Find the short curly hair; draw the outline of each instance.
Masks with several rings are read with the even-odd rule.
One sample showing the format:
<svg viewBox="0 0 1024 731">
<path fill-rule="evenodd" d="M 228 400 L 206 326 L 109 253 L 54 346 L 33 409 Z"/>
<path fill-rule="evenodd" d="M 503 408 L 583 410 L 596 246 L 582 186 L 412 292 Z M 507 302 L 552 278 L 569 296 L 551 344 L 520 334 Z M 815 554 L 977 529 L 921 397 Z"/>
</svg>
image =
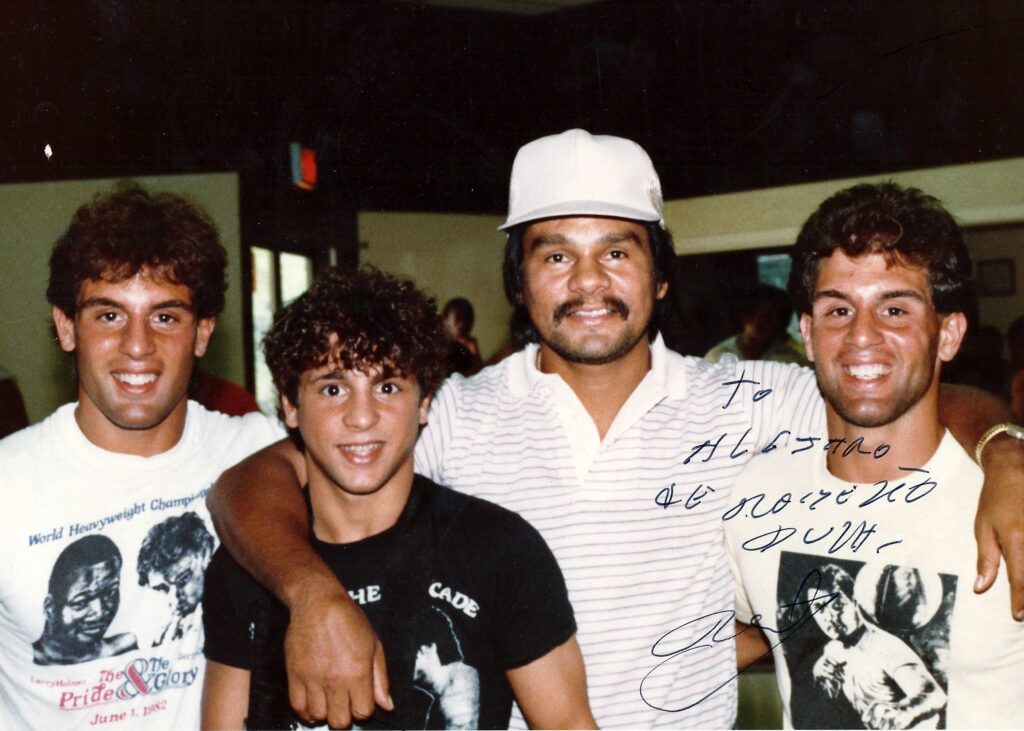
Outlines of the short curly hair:
<svg viewBox="0 0 1024 731">
<path fill-rule="evenodd" d="M 882 253 L 888 260 L 907 263 L 927 269 L 932 289 L 934 307 L 939 314 L 970 311 L 974 294 L 971 259 L 961 230 L 952 216 L 937 199 L 915 188 L 904 188 L 891 182 L 880 184 L 861 184 L 839 191 L 822 203 L 803 225 L 792 253 L 793 262 L 789 280 L 789 291 L 794 307 L 799 314 L 810 313 L 820 262 L 841 248 L 850 258 L 872 253 Z"/>
<path fill-rule="evenodd" d="M 68 228 L 56 243 L 51 255 L 47 300 L 70 317 L 75 317 L 82 285 L 89 280 L 124 281 L 145 270 L 156 273 L 175 284 L 184 284 L 191 289 L 197 319 L 215 316 L 223 309 L 225 301 L 227 254 L 220 242 L 217 228 L 207 213 L 181 196 L 169 193 L 151 194 L 138 184 L 129 181 L 118 184 L 114 191 L 99 195 L 76 211 Z"/>
<path fill-rule="evenodd" d="M 424 395 L 432 394 L 446 375 L 447 342 L 435 302 L 420 291 L 411 280 L 398 279 L 369 266 L 356 270 L 328 269 L 319 276 L 309 290 L 277 314 L 272 327 L 263 340 L 266 362 L 280 395 L 296 405 L 300 376 L 306 372 L 334 361 L 344 370 L 367 371 L 381 367 L 385 374 L 415 379 Z"/>
</svg>

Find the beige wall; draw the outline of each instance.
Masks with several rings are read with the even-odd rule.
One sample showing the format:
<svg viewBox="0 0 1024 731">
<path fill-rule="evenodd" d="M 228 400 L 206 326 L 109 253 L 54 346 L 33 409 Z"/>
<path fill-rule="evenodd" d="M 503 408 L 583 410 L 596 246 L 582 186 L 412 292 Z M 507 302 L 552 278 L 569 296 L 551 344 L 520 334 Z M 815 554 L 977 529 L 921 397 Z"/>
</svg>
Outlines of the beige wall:
<svg viewBox="0 0 1024 731">
<path fill-rule="evenodd" d="M 0 279 L 0 367 L 16 376 L 32 422 L 40 420 L 61 404 L 75 397 L 69 360 L 52 339 L 49 309 L 45 299 L 49 255 L 55 241 L 65 230 L 75 210 L 97 192 L 110 189 L 115 180 L 86 180 L 0 185 Z M 244 383 L 238 182 L 235 173 L 182 176 L 141 177 L 136 179 L 153 190 L 166 190 L 186 194 L 205 208 L 217 224 L 229 256 L 229 289 L 226 307 L 210 350 L 203 362 L 206 369 L 240 383 Z"/>
<path fill-rule="evenodd" d="M 981 324 L 998 326 L 1003 332 L 1016 316 L 1024 315 L 1024 292 L 1021 287 L 1024 265 L 1024 157 L 1004 160 L 903 172 L 860 179 L 845 179 L 665 202 L 666 223 L 674 235 L 677 253 L 686 254 L 792 245 L 805 218 L 825 199 L 837 190 L 856 183 L 889 180 L 919 188 L 939 198 L 967 230 L 967 240 L 974 261 L 998 258 L 1014 258 L 1018 291 L 1012 296 L 980 297 Z"/>
<path fill-rule="evenodd" d="M 439 309 L 449 299 L 456 296 L 466 297 L 473 304 L 476 316 L 474 332 L 485 360 L 506 340 L 511 309 L 504 295 L 501 272 L 505 236 L 495 229 L 505 220 L 500 216 L 441 214 L 361 212 L 359 216 L 360 261 L 392 273 L 410 277 L 437 300 Z"/>
<path fill-rule="evenodd" d="M 822 201 L 838 190 L 856 183 L 892 180 L 904 185 L 916 186 L 940 199 L 962 224 L 969 227 L 1024 222 L 1024 157 L 1005 160 L 903 172 L 856 179 L 837 180 L 665 202 L 666 223 L 673 233 L 678 254 L 688 254 L 789 245 L 794 242 L 800 226 Z"/>
</svg>

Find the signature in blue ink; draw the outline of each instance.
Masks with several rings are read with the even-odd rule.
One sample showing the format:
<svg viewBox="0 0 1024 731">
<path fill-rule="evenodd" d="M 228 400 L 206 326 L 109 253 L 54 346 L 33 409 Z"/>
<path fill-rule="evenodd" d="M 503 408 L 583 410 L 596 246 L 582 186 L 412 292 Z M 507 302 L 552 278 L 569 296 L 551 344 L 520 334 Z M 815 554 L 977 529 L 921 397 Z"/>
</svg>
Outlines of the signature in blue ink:
<svg viewBox="0 0 1024 731">
<path fill-rule="evenodd" d="M 760 454 L 767 454 L 779 448 L 778 442 L 785 437 L 791 437 L 798 445 L 789 452 L 794 455 L 813 449 L 816 443 L 824 441 L 821 450 L 836 456 L 848 457 L 852 454 L 864 456 L 870 455 L 874 459 L 882 459 L 891 449 L 891 445 L 882 443 L 869 450 L 864 447 L 863 436 L 851 440 L 841 437 L 825 439 L 819 436 L 794 436 L 791 430 L 782 428 L 764 447 L 755 450 Z M 688 456 L 684 459 L 683 464 L 687 465 L 707 450 L 701 462 L 708 463 L 729 436 L 728 432 L 724 432 L 713 440 L 708 438 L 692 447 Z M 730 459 L 738 459 L 750 451 L 742 446 L 752 428 L 747 428 L 731 448 L 728 455 Z"/>
<path fill-rule="evenodd" d="M 826 552 L 831 555 L 847 547 L 856 554 L 872 538 L 879 538 L 875 535 L 878 528 L 878 523 L 869 524 L 862 520 L 858 525 L 846 519 L 840 526 L 828 526 L 824 529 L 807 528 L 801 538 L 804 545 L 813 545 L 832 538 L 832 543 L 826 548 Z M 740 545 L 743 549 L 752 552 L 765 552 L 780 545 L 797 534 L 798 529 L 791 526 L 787 527 L 779 526 L 747 539 Z M 879 544 L 875 549 L 876 554 L 887 548 L 902 543 L 902 538 Z"/>
<path fill-rule="evenodd" d="M 724 382 L 721 386 L 735 386 L 727 401 L 721 408 L 726 409 L 732 404 L 742 385 L 746 384 L 755 385 L 761 385 L 760 382 L 745 378 L 745 368 L 741 373 L 740 379 Z M 753 402 L 758 402 L 772 393 L 773 389 L 768 388 L 757 390 L 752 397 Z"/>
<path fill-rule="evenodd" d="M 676 483 L 671 483 L 669 486 L 661 489 L 655 498 L 655 503 L 665 509 L 683 502 L 685 510 L 692 510 L 700 506 L 703 499 L 711 494 L 715 492 L 715 487 L 701 483 L 684 499 L 675 497 Z"/>
<path fill-rule="evenodd" d="M 816 568 L 804 578 L 791 603 L 780 606 L 780 619 L 787 624 L 775 629 L 762 624 L 762 615 L 754 615 L 749 622 L 751 626 L 737 633 L 735 629 L 736 614 L 734 610 L 723 610 L 711 613 L 686 622 L 661 636 L 652 647 L 651 655 L 662 660 L 645 675 L 640 684 L 640 695 L 645 704 L 658 711 L 676 713 L 687 711 L 705 701 L 737 678 L 745 670 L 738 670 L 726 680 L 709 690 L 696 700 L 677 707 L 667 707 L 653 701 L 648 695 L 647 686 L 667 672 L 674 677 L 683 670 L 682 664 L 700 652 L 712 649 L 716 644 L 731 643 L 743 631 L 750 631 L 756 626 L 766 634 L 770 648 L 762 657 L 767 657 L 775 647 L 780 645 L 840 595 L 836 592 L 820 592 L 821 574 Z"/>
</svg>

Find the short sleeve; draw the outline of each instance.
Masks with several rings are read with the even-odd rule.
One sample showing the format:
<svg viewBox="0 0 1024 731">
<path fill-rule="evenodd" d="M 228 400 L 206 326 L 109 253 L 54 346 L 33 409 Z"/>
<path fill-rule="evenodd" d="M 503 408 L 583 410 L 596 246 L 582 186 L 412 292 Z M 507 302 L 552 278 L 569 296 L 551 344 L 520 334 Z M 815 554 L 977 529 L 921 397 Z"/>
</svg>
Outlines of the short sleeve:
<svg viewBox="0 0 1024 731">
<path fill-rule="evenodd" d="M 251 669 L 253 665 L 253 646 L 249 636 L 249 630 L 251 609 L 258 600 L 261 590 L 233 559 L 224 547 L 219 547 L 214 555 L 206 571 L 203 601 L 203 621 L 205 638 L 204 655 L 208 660 L 243 669 Z"/>
<path fill-rule="evenodd" d="M 426 425 L 420 434 L 415 449 L 415 471 L 441 484 L 448 484 L 444 468 L 444 458 L 446 447 L 450 443 L 456 417 L 459 388 L 464 378 L 460 375 L 454 374 L 442 383 L 432 400 Z"/>
<path fill-rule="evenodd" d="M 506 670 L 520 667 L 542 657 L 572 637 L 577 629 L 563 575 L 554 556 L 540 534 L 519 516 L 511 516 L 510 525 L 500 533 L 507 547 L 498 563 L 499 568 L 497 606 L 496 658 L 499 665 Z"/>
<path fill-rule="evenodd" d="M 730 524 L 726 522 L 725 540 L 727 557 L 733 578 L 735 593 L 735 619 L 746 624 L 750 623 L 753 613 L 752 605 L 746 592 L 740 567 L 738 561 L 738 547 L 736 543 L 736 537 L 730 529 Z M 735 485 L 740 486 L 739 479 Z"/>
</svg>

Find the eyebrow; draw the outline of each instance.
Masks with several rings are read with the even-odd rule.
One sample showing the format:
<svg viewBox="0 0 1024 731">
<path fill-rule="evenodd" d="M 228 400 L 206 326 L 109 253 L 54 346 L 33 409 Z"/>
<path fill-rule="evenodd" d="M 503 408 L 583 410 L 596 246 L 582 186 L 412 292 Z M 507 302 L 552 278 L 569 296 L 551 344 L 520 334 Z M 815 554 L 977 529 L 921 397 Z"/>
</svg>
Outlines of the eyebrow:
<svg viewBox="0 0 1024 731">
<path fill-rule="evenodd" d="M 640 237 L 633 231 L 609 232 L 598 239 L 598 243 L 607 244 L 616 244 L 631 241 L 637 245 L 641 245 Z M 535 238 L 528 243 L 531 250 L 547 246 L 559 246 L 572 243 L 572 241 L 561 234 L 557 234 L 542 235 Z"/>
<path fill-rule="evenodd" d="M 124 304 L 115 300 L 104 297 L 95 297 L 85 300 L 80 304 L 79 309 L 84 309 L 92 307 L 111 307 L 119 309 L 127 309 Z M 161 301 L 150 308 L 151 310 L 174 309 L 181 309 L 191 312 L 195 309 L 192 304 L 186 301 L 178 299 Z"/>
<path fill-rule="evenodd" d="M 341 380 L 344 375 L 344 371 L 340 370 L 334 370 L 320 374 L 313 379 L 316 382 L 328 380 Z"/>
<path fill-rule="evenodd" d="M 905 298 L 927 303 L 927 299 L 918 292 L 913 290 L 890 290 L 882 293 L 880 299 L 884 301 L 894 299 Z M 851 299 L 849 295 L 839 290 L 830 289 L 828 290 L 820 290 L 814 294 L 812 301 L 816 301 L 826 298 L 831 298 L 849 301 Z"/>
</svg>

